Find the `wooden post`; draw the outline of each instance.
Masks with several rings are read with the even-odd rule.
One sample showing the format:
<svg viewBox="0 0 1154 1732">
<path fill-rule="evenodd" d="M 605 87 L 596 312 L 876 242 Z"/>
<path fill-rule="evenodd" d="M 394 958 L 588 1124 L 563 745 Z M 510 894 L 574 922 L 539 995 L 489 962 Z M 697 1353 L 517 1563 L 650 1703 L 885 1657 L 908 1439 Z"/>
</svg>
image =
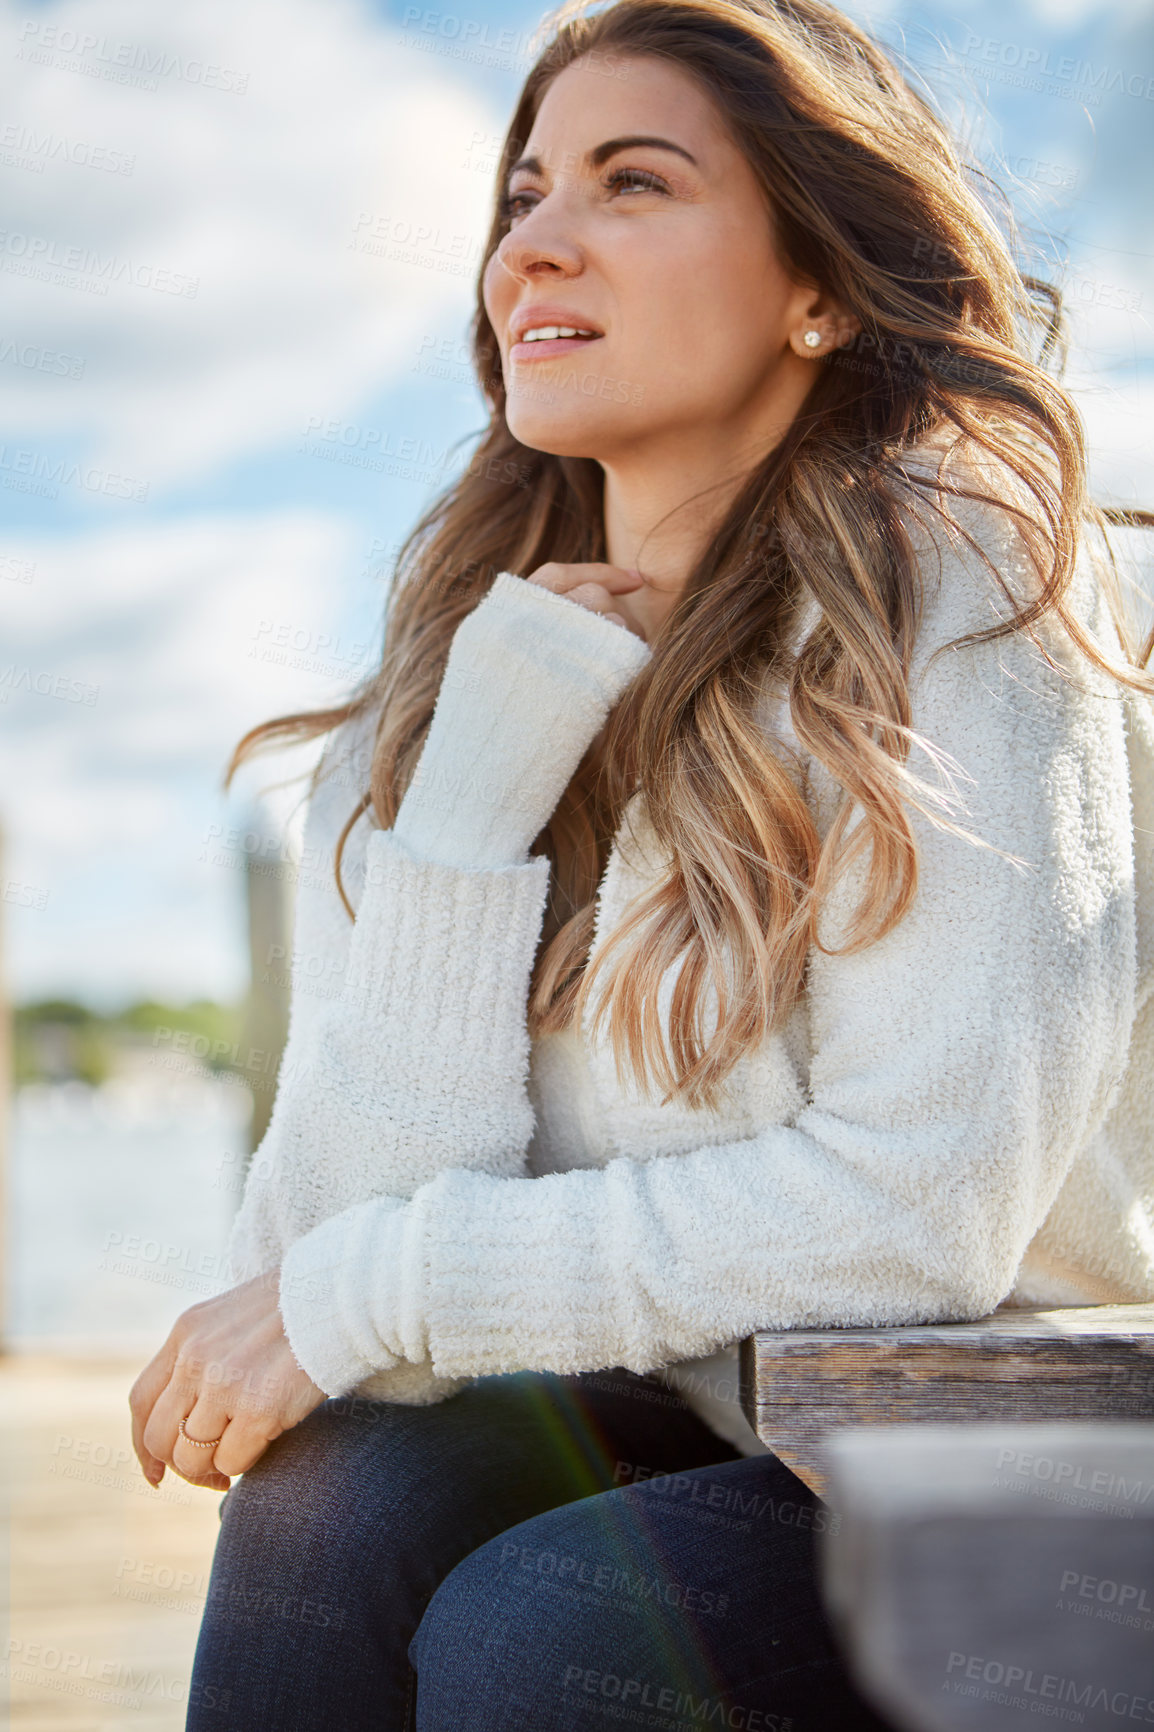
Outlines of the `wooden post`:
<svg viewBox="0 0 1154 1732">
<path fill-rule="evenodd" d="M 271 1115 L 277 1071 L 287 1036 L 290 985 L 293 890 L 298 868 L 289 855 L 282 826 L 277 823 L 266 803 L 258 799 L 252 803 L 245 827 L 247 841 L 258 841 L 258 846 L 245 848 L 245 873 L 250 965 L 250 985 L 244 1014 L 242 1046 L 248 1060 L 248 1075 L 254 1102 L 249 1138 L 249 1154 L 260 1145 Z"/>
</svg>

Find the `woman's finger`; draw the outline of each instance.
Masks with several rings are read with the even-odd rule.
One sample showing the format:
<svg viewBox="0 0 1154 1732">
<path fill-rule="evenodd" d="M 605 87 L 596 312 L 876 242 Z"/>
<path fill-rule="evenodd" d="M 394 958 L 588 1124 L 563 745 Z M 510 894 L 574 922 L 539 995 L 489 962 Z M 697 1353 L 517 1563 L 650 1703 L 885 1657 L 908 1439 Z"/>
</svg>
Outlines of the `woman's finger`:
<svg viewBox="0 0 1154 1732">
<path fill-rule="evenodd" d="M 163 1476 L 165 1462 L 146 1447 L 144 1433 L 156 1402 L 169 1381 L 176 1359 L 176 1345 L 171 1335 L 160 1350 L 143 1370 L 133 1385 L 129 1395 L 133 1447 L 146 1478 L 157 1485 Z"/>
<path fill-rule="evenodd" d="M 230 1413 L 202 1398 L 184 1419 L 184 1434 L 178 1428 L 174 1445 L 173 1464 L 176 1471 L 192 1482 L 207 1484 L 205 1463 L 227 1487 L 231 1477 L 246 1472 L 266 1451 L 270 1443 L 284 1428 L 278 1425 L 271 1431 L 244 1412 Z M 193 1439 L 203 1442 L 219 1438 L 212 1449 L 194 1447 Z"/>
<path fill-rule="evenodd" d="M 643 633 L 616 609 L 614 596 L 597 583 L 585 583 L 566 592 L 564 598 L 612 622 L 616 625 L 643 637 Z"/>
<path fill-rule="evenodd" d="M 187 1414 L 182 1411 L 186 1404 L 195 1400 L 190 1392 L 181 1398 L 175 1395 L 157 1411 L 155 1403 L 147 1442 L 141 1445 L 146 1456 L 156 1461 L 159 1471 L 153 1482 L 158 1484 L 166 1466 L 190 1484 L 211 1489 L 229 1490 L 232 1478 L 248 1470 L 264 1454 L 273 1438 L 255 1428 L 242 1416 L 232 1416 L 197 1399 Z M 216 1439 L 212 1448 L 196 1447 Z M 184 1421 L 184 1433 L 180 1428 L 181 1417 Z"/>
<path fill-rule="evenodd" d="M 577 563 L 547 562 L 535 571 L 528 580 L 559 594 L 569 595 L 574 589 L 592 583 L 611 593 L 623 593 L 633 591 L 642 586 L 644 580 L 638 572 L 603 562 L 585 562 Z"/>
<path fill-rule="evenodd" d="M 229 1414 L 201 1399 L 183 1419 L 184 1431 L 178 1423 L 171 1461 L 175 1472 L 190 1483 L 225 1489 L 231 1484 L 228 1475 L 217 1460 L 218 1453 L 224 1448 L 232 1422 Z"/>
<path fill-rule="evenodd" d="M 644 631 L 614 605 L 618 594 L 634 593 L 644 582 L 640 573 L 604 563 L 592 562 L 569 564 L 550 562 L 537 569 L 527 581 L 535 583 L 589 611 L 596 613 L 647 641 Z"/>
<path fill-rule="evenodd" d="M 181 1420 L 198 1406 L 199 1387 L 177 1369 L 155 1402 L 143 1433 L 143 1445 L 151 1455 L 165 1463 L 182 1477 L 189 1478 L 176 1461 L 176 1448 Z M 216 1437 L 219 1432 L 197 1432 L 190 1426 L 194 1436 Z M 208 1451 L 190 1453 L 208 1455 Z"/>
<path fill-rule="evenodd" d="M 220 1392 L 202 1393 L 191 1383 L 175 1376 L 154 1406 L 144 1439 L 146 1448 L 170 1466 L 174 1472 L 191 1484 L 227 1488 L 231 1477 L 246 1472 L 265 1451 L 270 1441 L 285 1428 L 273 1413 L 257 1414 L 221 1400 Z M 205 1443 L 219 1438 L 212 1449 L 196 1448 L 196 1442 Z M 187 1436 L 180 1432 L 182 1418 Z"/>
<path fill-rule="evenodd" d="M 564 592 L 565 599 L 575 602 L 590 611 L 606 614 L 613 608 L 615 597 L 602 585 L 593 581 L 587 581 L 571 588 Z"/>
<path fill-rule="evenodd" d="M 644 632 L 619 611 L 616 605 L 616 597 L 598 583 L 586 582 L 565 592 L 564 598 L 587 610 L 598 614 L 605 619 L 645 640 Z"/>
</svg>

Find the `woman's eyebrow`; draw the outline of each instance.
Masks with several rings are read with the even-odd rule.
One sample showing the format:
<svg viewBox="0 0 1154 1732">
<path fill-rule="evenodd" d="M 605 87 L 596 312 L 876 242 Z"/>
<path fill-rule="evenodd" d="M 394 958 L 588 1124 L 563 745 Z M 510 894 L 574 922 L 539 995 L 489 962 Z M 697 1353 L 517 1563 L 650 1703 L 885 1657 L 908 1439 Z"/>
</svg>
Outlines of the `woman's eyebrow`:
<svg viewBox="0 0 1154 1732">
<path fill-rule="evenodd" d="M 646 146 L 664 149 L 678 153 L 697 168 L 697 161 L 685 148 L 665 138 L 646 135 L 629 135 L 605 141 L 586 152 L 584 163 L 591 168 L 597 168 L 615 154 L 627 148 Z M 519 158 L 508 170 L 508 179 L 519 169 L 540 175 L 543 171 L 543 165 L 538 157 L 530 155 Z"/>
</svg>

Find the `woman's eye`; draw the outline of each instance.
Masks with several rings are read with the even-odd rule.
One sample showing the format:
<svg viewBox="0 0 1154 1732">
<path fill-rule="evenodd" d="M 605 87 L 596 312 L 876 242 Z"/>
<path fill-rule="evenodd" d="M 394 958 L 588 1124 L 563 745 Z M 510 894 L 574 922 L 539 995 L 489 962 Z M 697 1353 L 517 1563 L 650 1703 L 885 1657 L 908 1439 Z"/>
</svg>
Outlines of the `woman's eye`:
<svg viewBox="0 0 1154 1732">
<path fill-rule="evenodd" d="M 609 178 L 607 184 L 611 186 L 623 181 L 629 181 L 645 190 L 653 190 L 666 191 L 666 185 L 662 179 L 649 171 L 633 168 L 626 168 L 615 171 Z"/>
<path fill-rule="evenodd" d="M 649 191 L 654 190 L 663 192 L 667 190 L 666 183 L 658 176 L 650 171 L 634 168 L 625 168 L 614 171 L 605 183 L 610 189 L 626 183 L 639 190 Z M 527 191 L 502 196 L 499 205 L 499 212 L 502 218 L 507 220 L 523 213 L 527 202 L 533 195 Z"/>
<path fill-rule="evenodd" d="M 499 213 L 505 219 L 521 214 L 521 209 L 528 195 L 524 193 L 505 195 L 499 200 Z"/>
</svg>

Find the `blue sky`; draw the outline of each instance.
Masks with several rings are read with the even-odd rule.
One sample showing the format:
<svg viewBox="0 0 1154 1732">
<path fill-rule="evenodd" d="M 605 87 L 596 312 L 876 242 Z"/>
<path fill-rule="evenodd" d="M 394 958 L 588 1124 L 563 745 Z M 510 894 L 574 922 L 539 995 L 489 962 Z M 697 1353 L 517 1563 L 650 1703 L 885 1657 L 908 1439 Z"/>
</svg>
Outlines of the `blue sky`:
<svg viewBox="0 0 1154 1732">
<path fill-rule="evenodd" d="M 496 150 L 527 68 L 541 10 L 476 2 L 457 12 L 353 0 L 188 0 L 162 10 L 139 0 L 0 1 L 0 294 L 0 814 L 7 967 L 18 1000 L 60 991 L 110 1008 L 138 995 L 236 997 L 246 984 L 240 872 L 219 862 L 255 791 L 310 758 L 264 759 L 226 799 L 218 780 L 234 740 L 264 717 L 339 699 L 379 646 L 383 567 L 422 510 L 464 462 L 485 417 L 463 346 L 474 294 L 470 253 L 485 230 Z M 1145 5 L 848 5 L 915 69 L 1013 200 L 1035 266 L 1065 285 L 1076 339 L 1067 376 L 1087 422 L 1098 498 L 1154 506 L 1154 263 L 1149 190 L 1154 169 L 1154 24 Z M 387 240 L 427 228 L 415 264 Z M 269 799 L 292 832 L 296 794 L 282 789 Z"/>
</svg>

